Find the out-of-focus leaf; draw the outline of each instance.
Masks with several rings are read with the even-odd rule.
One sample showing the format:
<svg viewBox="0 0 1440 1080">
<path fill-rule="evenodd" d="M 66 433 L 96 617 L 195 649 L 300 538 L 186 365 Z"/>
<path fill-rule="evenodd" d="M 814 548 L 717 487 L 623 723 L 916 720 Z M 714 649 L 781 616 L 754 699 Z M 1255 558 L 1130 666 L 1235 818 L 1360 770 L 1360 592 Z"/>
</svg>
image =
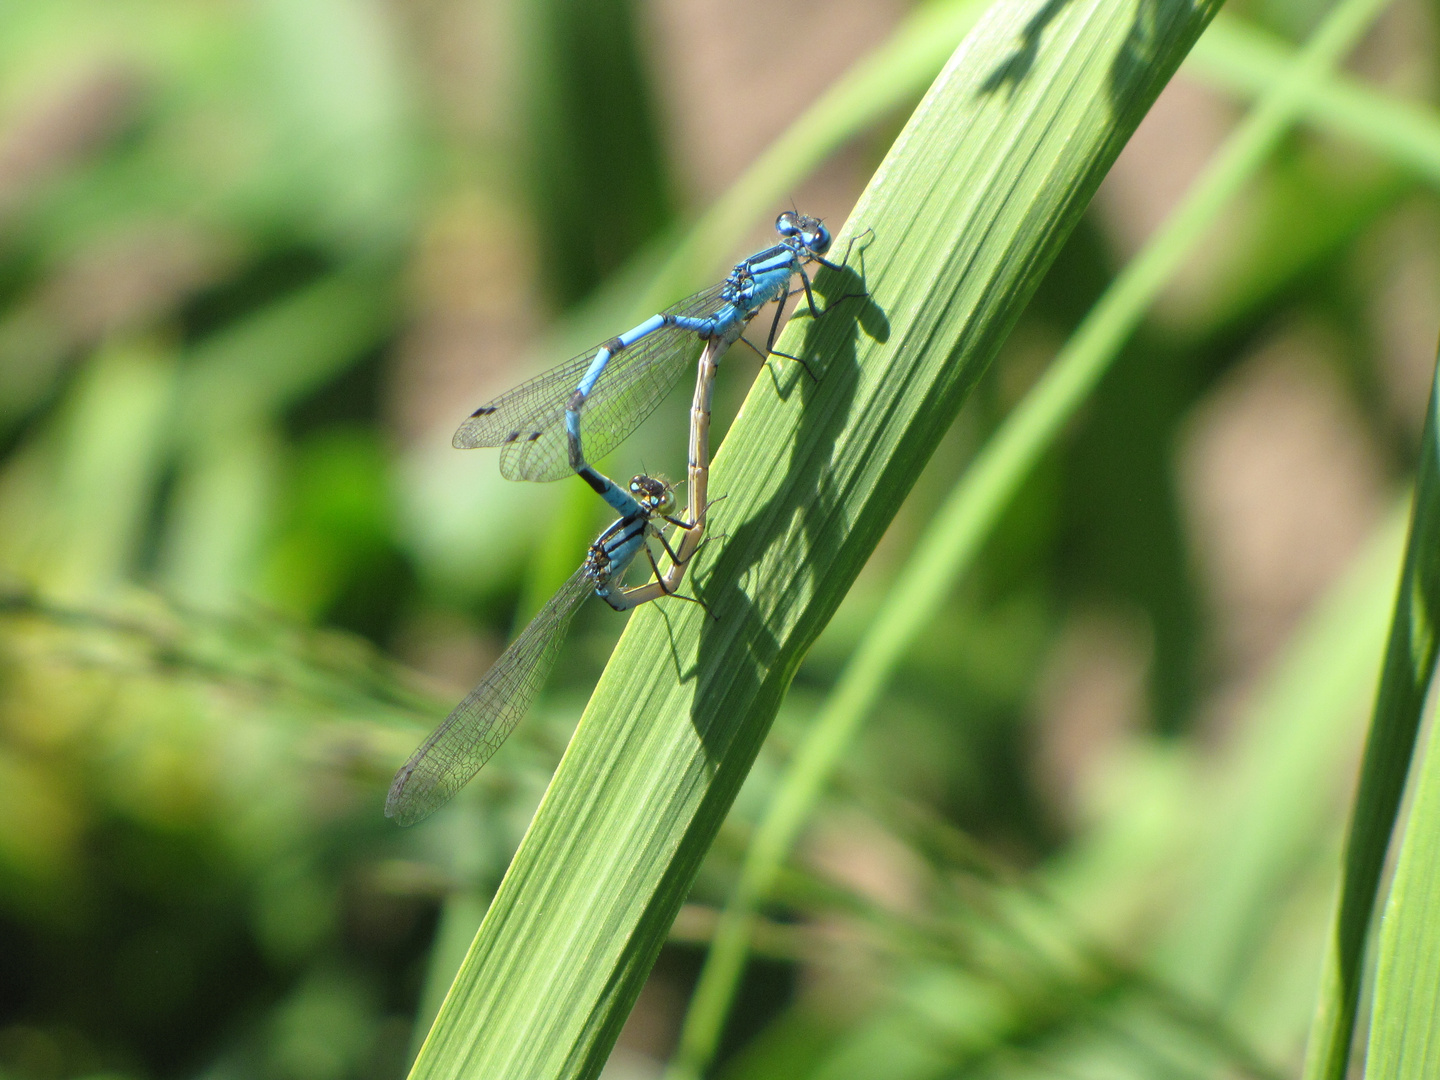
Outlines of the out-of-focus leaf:
<svg viewBox="0 0 1440 1080">
<path fill-rule="evenodd" d="M 275 481 L 283 462 L 281 442 L 273 428 L 267 425 L 237 423 L 211 431 L 208 439 L 185 456 L 170 499 L 169 512 L 160 552 L 159 571 L 167 589 L 187 603 L 219 610 L 234 604 L 262 569 L 262 544 L 269 530 L 276 498 Z"/>
<path fill-rule="evenodd" d="M 1242 722 L 1243 734 L 1213 779 L 1203 779 L 1191 798 L 1212 808 L 1200 830 L 1201 842 L 1179 910 L 1157 949 L 1156 965 L 1176 987 L 1217 1004 L 1232 1000 L 1253 972 L 1256 944 L 1274 932 L 1283 896 L 1303 862 L 1312 861 L 1336 819 L 1336 784 L 1359 739 L 1359 717 L 1379 667 L 1390 610 L 1388 590 L 1398 570 L 1404 541 L 1405 515 L 1397 512 L 1375 534 L 1347 572 L 1304 621 L 1257 692 Z"/>
<path fill-rule="evenodd" d="M 394 45 L 394 12 L 375 0 L 311 0 L 298 4 L 280 0 L 265 0 L 256 6 L 261 41 L 267 46 L 259 55 L 255 82 L 269 90 L 277 143 L 268 160 L 277 166 L 273 180 L 287 188 L 287 199 L 310 229 L 341 250 L 362 251 L 395 246 L 412 224 L 415 153 L 406 135 L 408 103 Z"/>
<path fill-rule="evenodd" d="M 528 83 L 527 140 L 532 157 L 527 174 L 539 243 L 542 274 L 552 299 L 563 309 L 583 297 L 636 250 L 665 227 L 673 210 L 669 163 L 661 143 L 656 105 L 642 50 L 634 0 L 535 0 L 518 8 L 526 21 L 529 50 L 522 70 Z"/>
<path fill-rule="evenodd" d="M 956 955 L 946 976 L 952 987 L 969 986 L 969 1001 L 944 1012 L 939 984 L 906 964 L 896 965 L 894 998 L 836 1036 L 807 1076 L 900 1075 L 905 1060 L 950 1070 L 1023 1053 L 1031 1067 L 1010 1066 L 1015 1076 L 1049 1076 L 1057 1067 L 1110 1054 L 1107 1077 L 1153 1076 L 1157 1060 L 1181 1060 L 1198 1076 L 1214 1061 L 1241 1075 L 1272 1075 L 1246 1042 L 1283 1060 L 1303 1037 L 1303 1009 L 1248 1007 L 1250 984 L 1265 982 L 1275 943 L 1295 930 L 1283 905 L 1302 871 L 1324 857 L 1324 836 L 1336 823 L 1335 797 L 1359 734 L 1359 711 L 1379 661 L 1389 609 L 1386 591 L 1400 561 L 1405 521 L 1397 513 L 1379 529 L 1345 574 L 1307 616 L 1238 722 L 1245 735 L 1218 761 L 1202 762 L 1185 753 L 1133 749 L 1106 770 L 1096 822 L 1028 881 L 992 874 L 979 848 L 938 848 L 950 873 L 979 876 L 960 891 L 962 905 L 931 921 L 896 916 L 896 931 L 879 937 L 903 956 L 907 938 L 931 932 L 996 938 L 997 943 Z M 1158 915 L 1165 922 L 1144 969 L 1131 966 Z M 1035 981 L 1046 990 L 1018 1003 L 1014 996 L 1027 967 L 1043 974 Z M 1299 977 L 1293 982 L 1308 1006 L 1314 989 Z M 1197 819 L 1197 804 L 1211 811 Z"/>
<path fill-rule="evenodd" d="M 304 442 L 291 465 L 279 536 L 272 544 L 261 593 L 282 608 L 313 621 L 326 621 L 362 631 L 384 626 L 383 609 L 393 600 L 395 582 L 404 576 L 391 545 L 389 469 L 383 447 L 367 428 L 348 426 L 323 430 Z"/>
<path fill-rule="evenodd" d="M 138 569 L 136 559 L 169 444 L 176 385 L 174 357 L 143 342 L 111 347 L 98 354 L 74 386 L 68 404 L 44 439 L 11 461 L 0 491 L 0 555 L 6 565 L 61 596 L 75 597 L 110 588 Z"/>
<path fill-rule="evenodd" d="M 190 357 L 182 389 L 181 420 L 188 441 L 201 442 L 221 435 L 231 421 L 251 422 L 258 418 L 275 418 L 302 397 L 335 376 L 394 327 L 399 311 L 396 281 L 384 267 L 358 263 L 292 293 L 198 344 Z"/>
<path fill-rule="evenodd" d="M 278 415 L 358 358 L 394 325 L 397 314 L 393 279 L 369 265 L 343 270 L 264 308 L 235 327 L 217 333 L 196 347 L 179 392 L 180 468 L 162 551 L 162 572 L 176 593 L 194 603 L 226 604 L 245 591 L 261 570 L 261 547 L 270 526 L 274 481 L 283 455 L 275 429 Z"/>
</svg>

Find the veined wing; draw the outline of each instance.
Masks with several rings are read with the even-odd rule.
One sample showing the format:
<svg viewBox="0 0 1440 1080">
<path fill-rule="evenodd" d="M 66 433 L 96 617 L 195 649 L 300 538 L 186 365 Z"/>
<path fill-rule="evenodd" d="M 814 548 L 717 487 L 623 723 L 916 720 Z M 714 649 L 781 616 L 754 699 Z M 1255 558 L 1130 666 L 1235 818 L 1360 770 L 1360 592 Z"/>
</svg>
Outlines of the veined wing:
<svg viewBox="0 0 1440 1080">
<path fill-rule="evenodd" d="M 449 801 L 496 752 L 526 713 L 554 664 L 574 614 L 594 587 L 581 567 L 562 586 L 495 663 L 480 682 L 420 746 L 396 774 L 386 799 L 385 814 L 402 825 L 410 825 L 428 816 Z"/>
<path fill-rule="evenodd" d="M 452 442 L 457 448 L 502 447 L 501 472 L 510 479 L 549 481 L 570 475 L 567 437 L 563 426 L 566 405 L 599 350 L 598 346 L 516 387 L 481 408 L 459 427 Z M 658 405 L 687 367 L 685 357 L 694 358 L 694 334 L 674 327 L 663 327 L 611 358 L 582 410 L 582 443 L 587 459 L 597 460 L 631 434 Z M 719 308 L 723 281 L 672 306 L 665 312 L 700 318 Z"/>
<path fill-rule="evenodd" d="M 674 388 L 682 375 L 697 359 L 701 343 L 693 332 L 666 326 L 626 349 L 611 360 L 582 407 L 580 428 L 584 455 L 588 461 L 597 461 L 631 435 Z M 548 481 L 572 475 L 563 406 L 557 409 L 552 423 L 502 447 L 500 465 L 502 474 L 512 480 Z"/>
</svg>

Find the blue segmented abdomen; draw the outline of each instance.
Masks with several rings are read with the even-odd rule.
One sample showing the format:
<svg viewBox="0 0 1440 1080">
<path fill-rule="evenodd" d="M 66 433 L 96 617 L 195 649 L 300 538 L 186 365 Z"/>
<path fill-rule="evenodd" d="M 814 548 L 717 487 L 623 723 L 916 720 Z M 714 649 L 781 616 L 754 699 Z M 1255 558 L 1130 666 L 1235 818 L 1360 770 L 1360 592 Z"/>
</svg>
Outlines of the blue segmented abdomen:
<svg viewBox="0 0 1440 1080">
<path fill-rule="evenodd" d="M 592 392 L 596 382 L 613 356 L 617 353 L 666 325 L 665 316 L 657 314 L 623 334 L 610 340 L 600 347 L 577 388 L 581 394 L 587 396 Z"/>
</svg>

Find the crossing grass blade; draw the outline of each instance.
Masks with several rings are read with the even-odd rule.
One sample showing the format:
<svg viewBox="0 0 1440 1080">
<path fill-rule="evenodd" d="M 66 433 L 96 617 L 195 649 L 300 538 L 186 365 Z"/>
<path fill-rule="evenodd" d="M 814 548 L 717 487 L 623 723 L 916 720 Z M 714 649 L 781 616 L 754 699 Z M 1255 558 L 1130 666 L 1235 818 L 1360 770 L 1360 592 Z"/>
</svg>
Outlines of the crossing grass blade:
<svg viewBox="0 0 1440 1080">
<path fill-rule="evenodd" d="M 1306 1061 L 1306 1080 L 1340 1080 L 1347 1074 L 1363 974 L 1363 958 L 1387 852 L 1406 783 L 1437 656 L 1436 613 L 1440 608 L 1440 434 L 1437 430 L 1437 383 L 1432 392 L 1424 433 L 1411 526 L 1381 678 L 1347 836 L 1339 894 Z M 1367 1064 L 1367 1076 L 1423 1076 L 1434 1072 L 1421 1066 L 1438 1052 L 1432 1042 L 1440 985 L 1433 959 L 1440 947 L 1440 930 L 1429 915 L 1437 872 L 1435 766 L 1432 751 L 1419 771 L 1419 793 L 1409 821 L 1381 940 L 1371 1044 L 1373 1064 Z"/>
<path fill-rule="evenodd" d="M 1440 184 L 1440 113 L 1430 104 L 1402 100 L 1367 87 L 1362 81 L 1340 73 L 1331 73 L 1328 78 L 1317 79 L 1308 87 L 1302 101 L 1303 119 L 1317 128 L 1366 147 L 1393 164 L 1405 168 L 1432 186 Z M 1295 55 L 1291 45 L 1240 19 L 1221 12 L 1196 45 L 1185 65 L 1185 72 L 1220 89 L 1247 95 L 1262 95 L 1282 78 Z"/>
<path fill-rule="evenodd" d="M 819 322 L 797 318 L 780 341 L 780 351 L 814 358 L 815 381 L 798 365 L 774 362 L 761 374 L 713 466 L 712 546 L 699 558 L 693 582 L 710 615 L 691 604 L 649 604 L 631 620 L 414 1067 L 414 1077 L 563 1077 L 597 1075 L 804 653 L 829 619 L 1125 141 L 1215 10 L 1172 0 L 1004 0 L 989 10 L 951 59 L 881 166 L 835 249 L 872 228 L 863 257 L 869 299 L 851 301 Z M 854 270 L 817 276 L 818 291 L 832 301 L 862 285 Z"/>
</svg>

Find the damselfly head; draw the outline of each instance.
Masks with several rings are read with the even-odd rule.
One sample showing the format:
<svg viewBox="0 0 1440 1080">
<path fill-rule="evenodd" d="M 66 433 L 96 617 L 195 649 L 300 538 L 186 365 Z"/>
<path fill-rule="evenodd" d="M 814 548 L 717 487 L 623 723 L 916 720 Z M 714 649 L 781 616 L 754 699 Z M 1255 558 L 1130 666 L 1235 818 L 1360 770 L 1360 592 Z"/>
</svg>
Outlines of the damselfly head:
<svg viewBox="0 0 1440 1080">
<path fill-rule="evenodd" d="M 637 475 L 630 481 L 630 493 L 643 508 L 652 513 L 667 514 L 674 510 L 675 502 L 673 487 L 665 479 L 642 475 Z"/>
<path fill-rule="evenodd" d="M 776 230 L 784 238 L 796 237 L 810 253 L 823 256 L 830 248 L 832 240 L 829 230 L 819 219 L 800 214 L 793 211 L 784 211 L 776 220 Z"/>
</svg>

